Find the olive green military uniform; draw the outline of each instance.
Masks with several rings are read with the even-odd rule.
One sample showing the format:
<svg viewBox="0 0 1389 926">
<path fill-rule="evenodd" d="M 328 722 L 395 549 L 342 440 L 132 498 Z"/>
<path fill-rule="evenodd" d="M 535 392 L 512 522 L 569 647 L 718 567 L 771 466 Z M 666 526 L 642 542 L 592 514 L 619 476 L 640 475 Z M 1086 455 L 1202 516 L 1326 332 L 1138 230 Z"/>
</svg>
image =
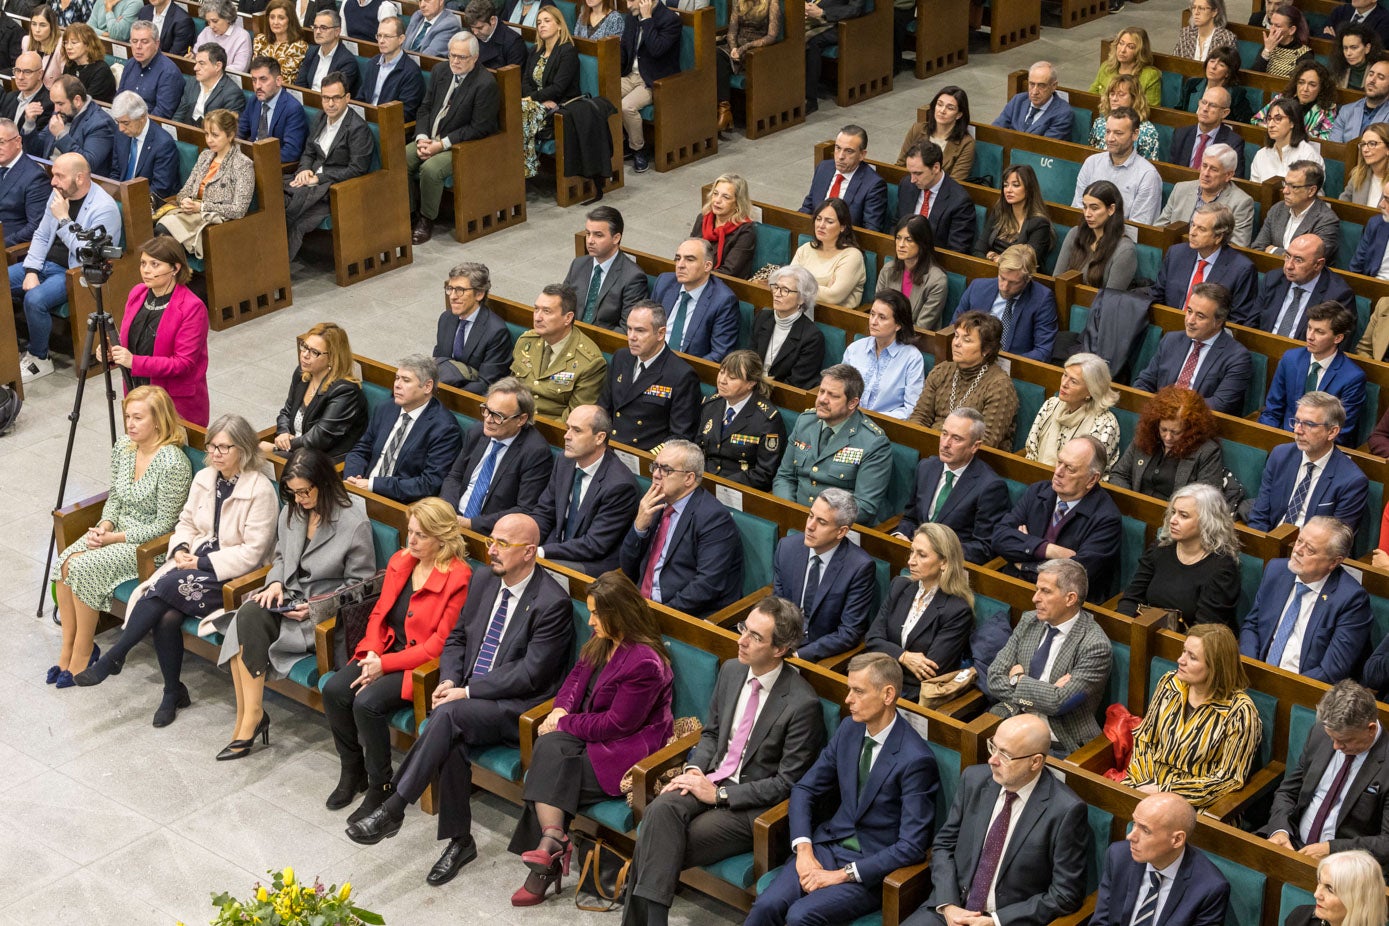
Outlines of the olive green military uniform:
<svg viewBox="0 0 1389 926">
<path fill-rule="evenodd" d="M 523 333 L 514 345 L 511 372 L 532 390 L 538 414 L 566 421 L 569 413 L 581 405 L 597 403 L 606 375 L 607 364 L 598 346 L 584 333 L 575 328 L 557 352 L 552 350 L 548 365 L 541 369 L 541 360 L 545 342 L 534 330 Z"/>
<path fill-rule="evenodd" d="M 696 440 L 705 454 L 705 468 L 707 472 L 764 491 L 770 491 L 779 463 L 786 448 L 786 432 L 784 420 L 774 405 L 757 395 L 750 397 L 727 427 L 722 424 L 728 408 L 727 401 L 714 394 L 706 398 L 702 405 Z"/>
<path fill-rule="evenodd" d="M 857 410 L 845 419 L 820 450 L 820 435 L 824 426 L 811 409 L 798 419 L 774 482 L 773 492 L 778 496 L 809 506 L 824 488 L 840 488 L 852 492 L 859 507 L 858 523 L 873 525 L 885 519 L 889 513 L 881 511 L 892 472 L 891 443 L 879 426 Z"/>
</svg>

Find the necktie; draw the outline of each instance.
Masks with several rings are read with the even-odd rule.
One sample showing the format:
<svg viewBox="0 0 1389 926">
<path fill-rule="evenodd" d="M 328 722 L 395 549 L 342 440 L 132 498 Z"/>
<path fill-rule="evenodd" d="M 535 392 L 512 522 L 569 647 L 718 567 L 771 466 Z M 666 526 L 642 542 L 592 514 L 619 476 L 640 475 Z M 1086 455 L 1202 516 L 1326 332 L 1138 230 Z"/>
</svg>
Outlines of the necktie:
<svg viewBox="0 0 1389 926">
<path fill-rule="evenodd" d="M 943 484 L 938 494 L 934 508 L 931 514 L 931 520 L 937 520 L 953 487 L 955 475 L 952 471 L 946 470 L 944 476 Z"/>
<path fill-rule="evenodd" d="M 1071 504 L 1063 500 L 1058 500 L 1057 504 L 1054 510 L 1052 521 L 1052 527 L 1058 526 L 1064 518 Z"/>
<path fill-rule="evenodd" d="M 1282 318 L 1275 333 L 1285 337 L 1293 337 L 1297 328 L 1296 324 L 1301 313 L 1301 305 L 1306 289 L 1299 287 L 1294 287 L 1291 292 L 1291 299 L 1285 310 Z"/>
<path fill-rule="evenodd" d="M 1047 625 L 1044 636 L 1029 665 L 1029 677 L 1039 680 L 1045 680 L 1044 675 L 1047 662 L 1049 658 L 1053 642 L 1058 632 L 1054 626 Z"/>
<path fill-rule="evenodd" d="M 467 334 L 473 321 L 469 319 L 460 322 L 456 330 L 452 352 L 453 359 L 463 359 Z"/>
<path fill-rule="evenodd" d="M 137 138 L 132 138 L 130 141 L 127 167 L 122 178 L 124 180 L 130 180 L 134 178 L 136 171 L 139 144 Z"/>
<path fill-rule="evenodd" d="M 929 217 L 929 210 L 931 195 L 930 189 L 922 192 L 922 203 L 920 209 L 919 214 L 923 216 Z"/>
<path fill-rule="evenodd" d="M 1304 386 L 1304 392 L 1311 392 L 1316 390 L 1319 383 L 1319 376 L 1321 369 L 1321 364 L 1315 361 L 1310 364 L 1309 373 Z"/>
<path fill-rule="evenodd" d="M 1013 321 L 1015 306 L 1018 298 L 1015 296 L 1007 299 L 1004 309 L 1002 323 L 1001 349 L 1007 350 L 1011 346 L 1010 337 Z"/>
<path fill-rule="evenodd" d="M 1313 817 L 1307 840 L 1308 844 L 1322 842 L 1322 835 L 1333 807 L 1340 799 L 1349 780 L 1349 774 L 1353 764 L 1353 757 L 1345 754 L 1341 754 L 1342 764 L 1316 813 Z"/>
<path fill-rule="evenodd" d="M 731 406 L 729 406 L 726 411 L 722 421 L 722 430 L 726 431 L 731 425 L 736 416 L 735 409 Z"/>
<path fill-rule="evenodd" d="M 8 173 L 9 167 L 0 166 L 0 184 L 3 183 Z"/>
<path fill-rule="evenodd" d="M 1199 361 L 1200 353 L 1205 344 L 1200 341 L 1193 341 L 1191 349 L 1179 374 L 1176 384 L 1181 387 L 1190 389 Z"/>
<path fill-rule="evenodd" d="M 858 767 L 858 778 L 857 787 L 860 797 L 871 770 L 873 753 L 876 743 L 871 737 L 865 736 L 862 747 Z M 854 834 L 843 840 L 840 845 L 853 851 L 860 851 L 860 843 L 858 837 Z"/>
<path fill-rule="evenodd" d="M 412 51 L 418 52 L 423 48 L 425 39 L 430 29 L 430 25 L 427 20 L 422 19 L 421 23 L 410 47 Z"/>
<path fill-rule="evenodd" d="M 651 546 L 648 559 L 641 583 L 640 590 L 643 596 L 650 599 L 652 594 L 655 579 L 656 565 L 663 555 L 671 518 L 674 512 L 674 507 L 668 504 L 662 512 L 662 517 Z"/>
<path fill-rule="evenodd" d="M 256 136 L 253 140 L 259 140 L 269 136 L 270 100 L 261 104 L 257 132 Z"/>
<path fill-rule="evenodd" d="M 646 367 L 644 361 L 638 360 L 635 365 L 634 378 L 634 382 L 640 379 L 644 373 Z"/>
<path fill-rule="evenodd" d="M 673 350 L 681 350 L 683 342 L 684 331 L 686 322 L 686 312 L 690 299 L 688 291 L 681 290 L 675 313 L 670 327 L 669 344 Z"/>
<path fill-rule="evenodd" d="M 739 768 L 756 716 L 760 700 L 761 683 L 755 676 L 747 683 L 751 689 L 741 720 L 730 741 L 723 761 L 715 771 L 708 776 L 710 781 L 717 782 L 730 778 Z"/>
<path fill-rule="evenodd" d="M 596 315 L 596 309 L 599 299 L 602 277 L 602 267 L 595 261 L 593 272 L 589 284 L 582 321 L 586 323 L 592 323 Z"/>
<path fill-rule="evenodd" d="M 582 494 L 582 484 L 587 474 L 581 469 L 576 468 L 571 493 L 569 505 L 560 535 L 561 542 L 570 538 L 570 526 L 577 523 L 580 509 Z"/>
<path fill-rule="evenodd" d="M 1193 156 L 1190 165 L 1193 169 L 1200 169 L 1205 151 L 1210 139 L 1210 133 L 1199 133 L 1197 143 L 1194 149 Z"/>
<path fill-rule="evenodd" d="M 487 455 L 484 459 L 478 472 L 469 500 L 462 514 L 469 519 L 477 516 L 481 509 L 496 467 L 496 462 L 503 445 L 500 441 L 493 439 Z"/>
<path fill-rule="evenodd" d="M 1208 261 L 1204 258 L 1198 260 L 1196 266 L 1185 300 L 1183 303 L 1183 308 L 1188 304 L 1192 293 L 1195 287 L 1204 282 Z"/>
<path fill-rule="evenodd" d="M 542 373 L 549 368 L 553 358 L 553 351 L 552 347 L 548 342 L 544 342 L 542 347 L 539 372 Z"/>
<path fill-rule="evenodd" d="M 404 442 L 410 419 L 406 413 L 401 413 L 398 419 L 397 424 L 384 451 L 380 468 L 380 474 L 384 476 L 393 476 L 397 456 Z"/>
<path fill-rule="evenodd" d="M 818 438 L 817 445 L 817 455 L 823 455 L 826 450 L 832 433 L 831 429 L 827 426 L 822 425 Z"/>
<path fill-rule="evenodd" d="M 1288 642 L 1300 614 L 1302 598 L 1310 587 L 1296 580 L 1292 598 L 1280 621 L 1265 657 L 1265 662 L 1277 667 L 1281 662 Z"/>
<path fill-rule="evenodd" d="M 973 911 L 984 911 L 990 890 L 1001 861 L 1011 815 L 1011 808 L 1017 796 L 1015 792 L 1007 791 L 1004 795 L 1003 807 L 989 828 L 966 902 L 966 909 Z"/>
<path fill-rule="evenodd" d="M 450 83 L 431 128 L 431 137 L 436 138 L 439 136 L 440 126 L 448 113 L 452 96 L 462 78 L 454 76 Z"/>
<path fill-rule="evenodd" d="M 472 678 L 480 678 L 489 672 L 499 647 L 508 611 L 510 594 L 509 589 L 503 588 L 499 605 L 489 624 L 473 669 Z"/>
<path fill-rule="evenodd" d="M 1025 119 L 1023 129 L 1024 132 L 1030 131 L 1033 123 L 1040 112 L 1036 106 L 1029 105 L 1029 112 Z"/>
<path fill-rule="evenodd" d="M 836 172 L 834 180 L 828 194 L 828 198 L 839 198 L 843 179 L 843 174 Z"/>
<path fill-rule="evenodd" d="M 1287 511 L 1283 519 L 1283 523 L 1297 524 L 1302 516 L 1302 511 L 1310 490 L 1310 485 L 1315 467 L 1313 463 L 1309 462 L 1305 464 L 1305 472 L 1303 477 L 1296 486 L 1290 499 Z"/>
<path fill-rule="evenodd" d="M 816 596 L 821 577 L 821 559 L 819 555 L 813 553 L 810 558 L 809 570 L 805 583 L 801 603 L 802 611 L 808 616 Z"/>
<path fill-rule="evenodd" d="M 1364 22 L 1364 14 L 1356 12 L 1352 17 L 1352 23 L 1356 24 L 1360 24 Z"/>
<path fill-rule="evenodd" d="M 1146 895 L 1135 916 L 1132 926 L 1152 926 L 1155 920 L 1160 894 L 1162 876 L 1155 870 L 1149 872 L 1149 878 Z"/>
</svg>

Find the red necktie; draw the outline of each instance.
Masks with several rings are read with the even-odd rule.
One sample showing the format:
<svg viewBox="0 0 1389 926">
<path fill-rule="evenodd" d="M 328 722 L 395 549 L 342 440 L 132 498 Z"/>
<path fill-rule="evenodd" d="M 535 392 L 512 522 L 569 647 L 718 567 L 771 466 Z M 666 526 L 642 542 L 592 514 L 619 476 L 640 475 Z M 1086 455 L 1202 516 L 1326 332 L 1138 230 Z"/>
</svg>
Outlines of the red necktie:
<svg viewBox="0 0 1389 926">
<path fill-rule="evenodd" d="M 1203 155 L 1209 141 L 1210 137 L 1209 133 L 1199 133 L 1197 142 L 1190 165 L 1194 169 L 1200 169 L 1202 163 Z"/>
<path fill-rule="evenodd" d="M 640 590 L 643 596 L 650 600 L 652 593 L 655 576 L 656 566 L 664 550 L 671 518 L 674 512 L 674 507 L 668 504 L 664 510 L 650 549 L 649 558 L 641 581 Z"/>
<path fill-rule="evenodd" d="M 841 185 L 844 178 L 841 173 L 836 172 L 834 181 L 829 191 L 828 198 L 840 198 Z"/>
<path fill-rule="evenodd" d="M 929 207 L 931 194 L 930 190 L 924 190 L 922 196 L 922 203 L 919 214 L 923 216 L 929 216 Z"/>
<path fill-rule="evenodd" d="M 1188 389 L 1192 388 L 1192 382 L 1199 358 L 1200 352 L 1204 345 L 1202 341 L 1193 341 L 1192 348 L 1180 372 L 1176 385 Z"/>
<path fill-rule="evenodd" d="M 1189 301 L 1195 287 L 1204 281 L 1207 259 L 1198 259 L 1197 266 L 1183 304 L 1182 308 L 1185 308 Z"/>
</svg>

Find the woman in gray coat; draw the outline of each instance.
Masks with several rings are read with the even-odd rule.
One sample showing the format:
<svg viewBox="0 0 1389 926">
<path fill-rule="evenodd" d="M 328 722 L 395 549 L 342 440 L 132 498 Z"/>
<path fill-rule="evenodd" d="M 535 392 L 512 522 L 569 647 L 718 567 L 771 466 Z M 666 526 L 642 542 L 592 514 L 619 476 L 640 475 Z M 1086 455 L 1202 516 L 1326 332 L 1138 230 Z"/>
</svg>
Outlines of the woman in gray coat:
<svg viewBox="0 0 1389 926">
<path fill-rule="evenodd" d="M 1205 483 L 1222 490 L 1225 477 L 1225 468 L 1214 417 L 1201 396 L 1189 389 L 1174 385 L 1159 390 L 1143 407 L 1132 443 L 1108 474 L 1110 484 L 1166 500 L 1179 488 L 1192 483 Z"/>
<path fill-rule="evenodd" d="M 270 720 L 261 704 L 268 670 L 285 676 L 298 660 L 314 649 L 315 624 L 310 618 L 308 599 L 369 578 L 376 572 L 371 527 L 362 501 L 350 498 L 329 457 L 313 448 L 301 448 L 291 455 L 280 479 L 281 506 L 277 544 L 264 589 L 243 603 L 228 626 L 218 664 L 230 662 L 237 704 L 237 720 L 232 742 L 216 756 L 219 761 L 248 756 L 258 735 L 267 746 Z"/>
</svg>

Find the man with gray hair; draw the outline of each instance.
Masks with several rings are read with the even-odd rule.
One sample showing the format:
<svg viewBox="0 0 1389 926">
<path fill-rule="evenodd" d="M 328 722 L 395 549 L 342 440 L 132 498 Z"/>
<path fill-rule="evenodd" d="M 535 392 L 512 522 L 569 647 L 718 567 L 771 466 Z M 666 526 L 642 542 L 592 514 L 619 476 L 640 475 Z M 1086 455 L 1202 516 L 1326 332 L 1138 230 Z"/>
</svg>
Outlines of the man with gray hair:
<svg viewBox="0 0 1389 926">
<path fill-rule="evenodd" d="M 151 196 L 165 201 L 174 196 L 180 188 L 178 148 L 174 139 L 160 127 L 154 125 L 148 116 L 147 104 L 143 98 L 131 91 L 124 91 L 116 95 L 111 107 L 111 114 L 118 130 L 124 138 L 118 138 L 113 146 L 114 178 L 124 181 L 143 176 L 149 181 Z"/>
<path fill-rule="evenodd" d="M 293 85 L 320 91 L 329 74 L 342 74 L 348 93 L 355 93 L 361 77 L 355 53 L 341 42 L 342 19 L 337 10 L 330 7 L 316 12 L 312 20 L 313 43 L 307 51 L 297 71 Z M 357 37 L 374 41 L 375 19 L 373 15 L 370 34 Z M 394 3 L 378 1 L 377 6 L 393 7 Z M 356 2 L 348 2 L 347 7 L 356 6 Z"/>
<path fill-rule="evenodd" d="M 685 440 L 671 440 L 661 447 L 651 466 L 651 486 L 641 498 L 634 521 L 623 542 L 620 554 L 621 569 L 636 583 L 645 598 L 702 619 L 734 602 L 742 594 L 743 560 L 740 534 L 728 510 L 708 491 L 700 487 L 703 471 L 703 454 L 697 445 Z"/>
<path fill-rule="evenodd" d="M 1006 643 L 993 660 L 988 671 L 989 691 L 1000 700 L 991 712 L 1004 718 L 1023 713 L 1041 714 L 1050 725 L 1052 754 L 1065 757 L 1102 732 L 1094 717 L 1105 691 L 1112 664 L 1110 640 L 1088 612 L 1082 609 L 1090 587 L 1084 567 L 1074 559 L 1051 559 L 1038 566 L 1032 611 L 1024 613 Z"/>
<path fill-rule="evenodd" d="M 774 594 L 798 603 L 804 615 L 804 628 L 798 642 L 798 656 L 811 662 L 847 652 L 861 642 L 872 619 L 877 586 L 875 560 L 847 537 L 858 516 L 858 507 L 851 492 L 843 489 L 827 488 L 812 502 L 802 537 L 788 535 L 778 542 L 774 558 Z"/>
<path fill-rule="evenodd" d="M 512 346 L 509 330 L 503 320 L 485 302 L 490 291 L 490 270 L 484 263 L 462 262 L 451 268 L 444 286 L 445 308 L 439 317 L 433 356 L 436 362 L 439 382 L 478 394 L 484 393 L 490 385 L 508 374 L 512 359 Z"/>
<path fill-rule="evenodd" d="M 1374 693 L 1351 680 L 1340 681 L 1324 694 L 1317 706 L 1317 723 L 1309 733 L 1295 768 L 1289 771 L 1274 796 L 1267 824 L 1257 833 L 1273 843 L 1318 860 L 1333 852 L 1361 849 L 1368 851 L 1385 867 L 1389 867 L 1389 740 L 1383 733 Z"/>
<path fill-rule="evenodd" d="M 22 136 L 13 120 L 0 117 L 0 171 L 5 175 L 5 182 L 0 185 L 0 221 L 3 225 L 5 247 L 30 241 L 42 220 L 51 190 L 47 173 L 24 152 Z"/>
<path fill-rule="evenodd" d="M 1313 517 L 1303 524 L 1289 558 L 1267 562 L 1260 586 L 1240 633 L 1240 654 L 1331 685 L 1351 676 L 1366 653 L 1372 619 L 1369 598 L 1361 584 L 1341 565 L 1350 552 L 1354 536 L 1349 526 L 1331 517 Z"/>
<path fill-rule="evenodd" d="M 700 381 L 690 365 L 667 347 L 666 312 L 659 302 L 645 298 L 632 306 L 626 320 L 628 349 L 614 352 L 598 403 L 613 419 L 612 440 L 651 451 L 670 438 L 688 440 L 694 437 L 701 399 Z"/>
<path fill-rule="evenodd" d="M 981 413 L 970 407 L 958 407 L 941 424 L 937 454 L 919 461 L 916 471 L 915 491 L 908 502 L 905 512 L 892 533 L 910 543 L 920 523 L 935 522 L 950 527 L 962 542 L 965 560 L 982 565 L 993 557 L 991 542 L 994 529 L 1008 511 L 1007 486 L 985 461 L 976 457 L 986 435 L 987 425 Z"/>
<path fill-rule="evenodd" d="M 552 464 L 550 448 L 544 436 L 534 428 L 535 402 L 530 390 L 516 378 L 508 376 L 499 380 L 490 387 L 480 412 L 481 422 L 465 433 L 460 451 L 443 485 L 439 496 L 456 508 L 460 527 L 487 535 L 503 514 L 512 511 L 528 514 L 534 510 L 548 480 Z"/>
<path fill-rule="evenodd" d="M 343 473 L 345 483 L 407 504 L 426 497 L 438 495 L 461 446 L 462 435 L 456 418 L 435 396 L 435 366 L 431 357 L 413 353 L 401 360 L 394 379 L 393 405 L 383 405 L 373 414 L 368 427 L 346 458 Z"/>
<path fill-rule="evenodd" d="M 1354 461 L 1335 445 L 1345 419 L 1344 407 L 1336 396 L 1322 391 L 1306 392 L 1298 401 L 1295 416 L 1289 424 L 1293 434 L 1293 442 L 1275 447 L 1269 454 L 1256 500 L 1246 518 L 1248 524 L 1258 530 L 1269 531 L 1284 523 L 1301 526 L 1314 516 L 1328 516 L 1339 519 L 1354 533 L 1366 512 L 1369 484 L 1367 478 Z"/>
<path fill-rule="evenodd" d="M 1232 313 L 1246 314 L 1252 307 L 1258 284 L 1258 273 L 1252 262 L 1232 247 L 1236 224 L 1234 213 L 1224 203 L 1199 203 L 1190 216 L 1188 241 L 1176 243 L 1167 250 L 1156 281 L 1149 290 L 1150 296 L 1164 305 L 1185 310 L 1190 293 L 1203 282 L 1222 285 L 1230 292 Z"/>
<path fill-rule="evenodd" d="M 1298 160 L 1289 164 L 1282 185 L 1282 198 L 1271 206 L 1251 247 L 1282 257 L 1292 240 L 1302 234 L 1312 234 L 1322 239 L 1328 260 L 1335 262 L 1339 248 L 1340 220 L 1336 213 L 1320 196 L 1325 180 L 1324 163 L 1307 160 Z"/>
<path fill-rule="evenodd" d="M 1228 144 L 1211 144 L 1205 149 L 1198 167 L 1199 172 L 1197 180 L 1182 181 L 1175 184 L 1156 223 L 1162 225 L 1189 221 L 1198 206 L 1205 204 L 1221 204 L 1229 207 L 1234 217 L 1234 229 L 1227 242 L 1243 247 L 1248 246 L 1254 234 L 1255 205 L 1252 199 L 1233 183 L 1240 162 L 1236 150 Z"/>
<path fill-rule="evenodd" d="M 161 52 L 159 32 L 153 23 L 138 19 L 131 27 L 130 38 L 131 57 L 126 63 L 117 88 L 119 92 L 133 91 L 144 99 L 153 115 L 162 118 L 171 118 L 177 110 L 183 95 L 184 87 L 182 74 L 175 63 Z"/>
<path fill-rule="evenodd" d="M 993 122 L 994 126 L 1065 141 L 1070 140 L 1074 114 L 1067 102 L 1056 97 L 1058 78 L 1054 65 L 1047 61 L 1038 61 L 1029 68 L 1027 76 L 1027 89 L 1011 98 L 1001 113 Z"/>
</svg>

